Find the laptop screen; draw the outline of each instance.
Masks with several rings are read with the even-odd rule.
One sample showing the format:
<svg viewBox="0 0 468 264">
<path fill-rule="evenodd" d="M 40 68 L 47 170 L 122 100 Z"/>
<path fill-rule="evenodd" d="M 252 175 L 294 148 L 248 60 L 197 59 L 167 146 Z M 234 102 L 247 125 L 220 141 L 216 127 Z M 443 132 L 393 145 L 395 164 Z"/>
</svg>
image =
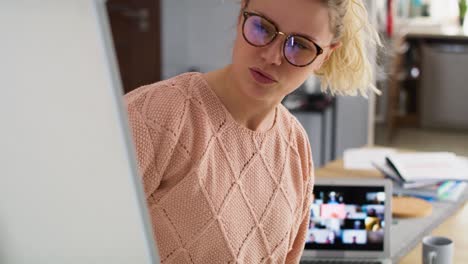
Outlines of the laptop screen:
<svg viewBox="0 0 468 264">
<path fill-rule="evenodd" d="M 314 200 L 311 206 L 311 215 L 305 248 L 319 250 L 340 250 L 344 249 L 352 251 L 382 251 L 384 250 L 385 200 L 385 191 L 383 186 L 350 186 L 328 185 L 316 185 L 314 188 Z"/>
</svg>

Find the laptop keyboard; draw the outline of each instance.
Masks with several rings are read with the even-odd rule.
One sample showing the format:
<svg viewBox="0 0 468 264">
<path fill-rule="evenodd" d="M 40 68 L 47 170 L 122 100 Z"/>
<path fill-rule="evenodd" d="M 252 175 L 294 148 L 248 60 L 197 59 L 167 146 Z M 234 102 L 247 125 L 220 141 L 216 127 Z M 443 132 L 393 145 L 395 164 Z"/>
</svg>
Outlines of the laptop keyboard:
<svg viewBox="0 0 468 264">
<path fill-rule="evenodd" d="M 383 263 L 379 261 L 361 260 L 352 260 L 334 259 L 331 259 L 327 260 L 306 260 L 299 262 L 302 264 L 380 264 Z"/>
</svg>

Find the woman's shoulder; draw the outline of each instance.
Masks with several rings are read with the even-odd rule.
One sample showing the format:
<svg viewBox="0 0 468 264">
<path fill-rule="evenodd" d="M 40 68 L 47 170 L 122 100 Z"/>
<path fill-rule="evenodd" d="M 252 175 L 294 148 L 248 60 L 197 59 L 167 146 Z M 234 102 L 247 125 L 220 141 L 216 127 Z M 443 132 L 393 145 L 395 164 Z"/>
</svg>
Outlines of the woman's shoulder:
<svg viewBox="0 0 468 264">
<path fill-rule="evenodd" d="M 171 97 L 180 98 L 184 98 L 188 93 L 189 88 L 191 80 L 196 73 L 182 73 L 182 74 L 163 80 L 150 84 L 139 87 L 124 95 L 125 101 L 128 105 L 138 105 L 147 104 L 151 103 L 155 101 L 162 101 L 170 99 Z"/>
<path fill-rule="evenodd" d="M 295 148 L 300 156 L 308 156 L 310 151 L 310 145 L 307 133 L 301 122 L 297 118 L 297 117 L 290 112 L 287 108 L 280 104 L 279 112 L 279 116 L 278 116 L 282 132 L 285 138 L 289 140 L 291 145 Z"/>
<path fill-rule="evenodd" d="M 190 97 L 192 86 L 192 80 L 198 73 L 184 73 L 174 77 L 151 84 L 140 87 L 124 95 L 124 100 L 129 112 L 130 111 L 137 111 L 147 120 L 168 123 L 176 122 L 180 118 L 180 114 L 184 109 L 186 100 Z"/>
<path fill-rule="evenodd" d="M 297 118 L 297 117 L 290 112 L 284 105 L 280 104 L 278 110 L 279 108 L 278 115 L 278 121 L 281 125 L 283 131 L 294 138 L 300 138 L 305 141 L 308 137 L 306 131 L 303 126 Z"/>
</svg>

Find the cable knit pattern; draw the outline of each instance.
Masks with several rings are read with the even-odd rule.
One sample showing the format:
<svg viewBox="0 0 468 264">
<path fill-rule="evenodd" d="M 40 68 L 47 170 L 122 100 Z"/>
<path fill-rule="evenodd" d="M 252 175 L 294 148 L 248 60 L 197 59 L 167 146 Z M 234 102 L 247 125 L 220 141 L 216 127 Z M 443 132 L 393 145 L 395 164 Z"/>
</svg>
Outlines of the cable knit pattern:
<svg viewBox="0 0 468 264">
<path fill-rule="evenodd" d="M 313 179 L 311 151 L 305 131 L 292 114 L 280 104 L 276 109 L 275 123 L 270 130 L 263 132 L 252 131 L 238 124 L 224 106 L 200 73 L 186 73 L 170 79 L 136 89 L 125 96 L 126 105 L 149 211 L 152 220 L 154 236 L 157 243 L 162 263 L 298 263 L 303 250 L 309 219 Z"/>
</svg>

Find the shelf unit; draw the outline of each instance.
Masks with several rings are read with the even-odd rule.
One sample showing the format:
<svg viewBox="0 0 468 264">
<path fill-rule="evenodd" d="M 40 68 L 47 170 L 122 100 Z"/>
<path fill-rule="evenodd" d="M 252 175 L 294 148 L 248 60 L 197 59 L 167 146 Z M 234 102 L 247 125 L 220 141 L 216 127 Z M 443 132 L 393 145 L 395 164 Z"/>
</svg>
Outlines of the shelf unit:
<svg viewBox="0 0 468 264">
<path fill-rule="evenodd" d="M 421 77 L 421 57 L 422 59 L 420 40 L 408 38 L 404 36 L 394 37 L 393 44 L 394 57 L 392 61 L 389 75 L 387 115 L 387 124 L 389 141 L 394 137 L 397 127 L 416 127 L 420 125 L 420 111 Z"/>
</svg>

